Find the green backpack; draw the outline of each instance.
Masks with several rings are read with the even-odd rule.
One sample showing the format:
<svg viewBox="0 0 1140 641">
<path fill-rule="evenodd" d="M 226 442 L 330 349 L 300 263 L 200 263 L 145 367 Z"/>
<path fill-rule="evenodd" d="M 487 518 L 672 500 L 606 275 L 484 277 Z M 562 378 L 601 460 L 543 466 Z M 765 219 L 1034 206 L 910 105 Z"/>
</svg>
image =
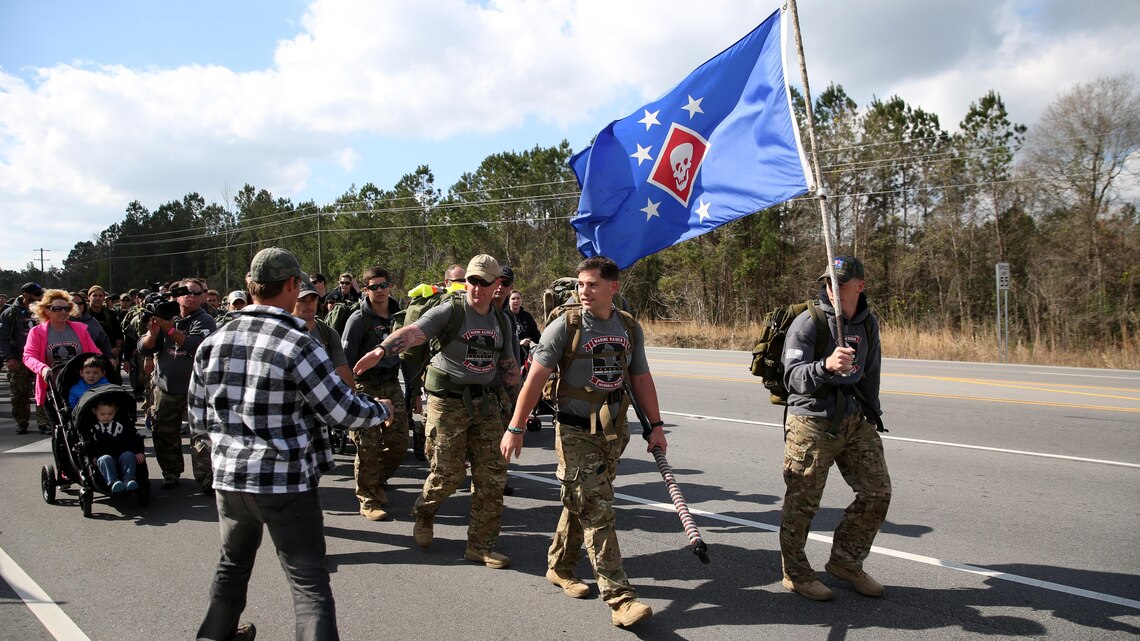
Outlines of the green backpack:
<svg viewBox="0 0 1140 641">
<path fill-rule="evenodd" d="M 345 327 L 350 316 L 360 308 L 360 301 L 350 303 L 338 303 L 329 311 L 324 320 L 327 324 L 343 336 Z"/>
<path fill-rule="evenodd" d="M 810 312 L 816 328 L 815 353 L 814 360 L 822 358 L 831 340 L 830 330 L 825 315 L 815 299 L 780 307 L 769 312 L 764 317 L 761 335 L 753 350 L 750 370 L 753 375 L 761 377 L 763 385 L 770 393 L 770 403 L 778 405 L 787 405 L 787 400 L 790 394 L 784 384 L 785 369 L 782 361 L 787 331 L 794 320 L 806 310 Z"/>
</svg>

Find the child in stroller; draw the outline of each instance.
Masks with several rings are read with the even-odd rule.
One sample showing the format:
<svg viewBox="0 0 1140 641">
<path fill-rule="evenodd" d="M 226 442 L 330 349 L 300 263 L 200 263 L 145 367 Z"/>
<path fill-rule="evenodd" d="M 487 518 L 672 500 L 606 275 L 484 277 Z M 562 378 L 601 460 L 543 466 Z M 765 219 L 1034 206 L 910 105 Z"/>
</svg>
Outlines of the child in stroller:
<svg viewBox="0 0 1140 641">
<path fill-rule="evenodd" d="M 136 464 L 142 464 L 145 460 L 143 440 L 133 425 L 126 425 L 116 419 L 118 412 L 118 407 L 115 401 L 99 398 L 88 404 L 88 412 L 93 415 L 95 421 L 91 427 L 92 439 L 88 447 L 88 455 L 95 460 L 112 494 L 138 490 L 139 486 L 136 480 Z M 79 421 L 86 423 L 84 416 Z"/>
<path fill-rule="evenodd" d="M 68 407 L 73 409 L 78 403 L 83 394 L 89 389 L 97 385 L 110 384 L 105 375 L 105 360 L 100 356 L 89 356 L 84 359 L 80 373 L 80 381 L 71 386 L 68 397 Z"/>
</svg>

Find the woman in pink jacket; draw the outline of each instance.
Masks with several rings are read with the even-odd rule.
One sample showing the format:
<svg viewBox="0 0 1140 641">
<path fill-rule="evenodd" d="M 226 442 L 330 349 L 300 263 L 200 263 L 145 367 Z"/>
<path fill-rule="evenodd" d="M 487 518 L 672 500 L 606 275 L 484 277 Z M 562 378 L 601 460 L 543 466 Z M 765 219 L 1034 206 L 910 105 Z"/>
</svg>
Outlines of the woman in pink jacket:
<svg viewBox="0 0 1140 641">
<path fill-rule="evenodd" d="M 69 292 L 57 289 L 46 290 L 40 301 L 31 305 L 32 312 L 38 317 L 40 323 L 29 331 L 23 354 L 23 363 L 36 375 L 35 398 L 37 406 L 44 406 L 47 394 L 47 381 L 54 367 L 62 364 L 82 353 L 89 352 L 99 352 L 84 323 L 69 319 L 73 306 Z"/>
</svg>

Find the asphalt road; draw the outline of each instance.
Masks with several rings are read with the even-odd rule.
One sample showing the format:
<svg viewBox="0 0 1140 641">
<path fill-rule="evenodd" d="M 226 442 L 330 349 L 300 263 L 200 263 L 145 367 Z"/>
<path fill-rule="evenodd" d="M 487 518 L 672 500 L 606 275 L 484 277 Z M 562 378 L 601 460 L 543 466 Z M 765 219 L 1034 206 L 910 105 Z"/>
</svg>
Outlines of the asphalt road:
<svg viewBox="0 0 1140 641">
<path fill-rule="evenodd" d="M 350 454 L 322 482 L 329 561 L 343 639 L 697 639 L 964 639 L 1030 637 L 1057 639 L 1135 639 L 1140 628 L 1140 372 L 910 361 L 885 361 L 882 400 L 888 433 L 884 441 L 894 489 L 893 505 L 865 568 L 889 587 L 882 599 L 869 599 L 821 573 L 837 594 L 831 603 L 811 603 L 781 588 L 777 534 L 783 490 L 781 408 L 769 404 L 760 383 L 747 372 L 747 353 L 659 348 L 649 354 L 670 436 L 669 460 L 710 549 L 712 564 L 703 566 L 690 551 L 654 461 L 637 438 L 626 452 L 618 482 L 618 523 L 627 572 L 656 615 L 630 632 L 613 627 L 595 592 L 589 600 L 569 600 L 544 580 L 545 552 L 559 512 L 551 428 L 528 434 L 522 462 L 514 465 L 499 551 L 512 556 L 514 567 L 498 572 L 462 560 L 469 497 L 462 491 L 449 500 L 437 520 L 435 544 L 425 553 L 412 543 L 409 511 L 427 468 L 410 457 L 389 492 L 394 520 L 374 524 L 357 515 Z M 187 479 L 177 490 L 155 493 L 150 507 L 141 510 L 132 501 L 97 498 L 92 519 L 83 519 L 74 494 L 61 490 L 58 505 L 45 504 L 39 493 L 39 467 L 52 461 L 46 437 L 14 434 L 4 383 L 0 387 L 0 636 L 2 640 L 190 639 L 198 626 L 217 555 L 218 534 L 214 504 Z M 292 639 L 292 600 L 267 540 L 252 577 L 246 618 L 257 624 L 261 640 Z M 851 493 L 834 472 L 807 550 L 820 571 L 829 551 L 829 537 Z M 592 576 L 584 560 L 578 575 Z"/>
</svg>

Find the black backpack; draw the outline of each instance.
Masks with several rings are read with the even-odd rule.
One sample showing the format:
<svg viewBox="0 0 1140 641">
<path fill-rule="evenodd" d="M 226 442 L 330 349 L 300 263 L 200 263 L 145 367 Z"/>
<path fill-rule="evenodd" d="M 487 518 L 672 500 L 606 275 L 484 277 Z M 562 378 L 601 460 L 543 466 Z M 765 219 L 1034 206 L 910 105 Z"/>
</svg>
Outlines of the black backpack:
<svg viewBox="0 0 1140 641">
<path fill-rule="evenodd" d="M 770 403 L 778 405 L 786 405 L 790 393 L 784 385 L 785 368 L 782 362 L 787 331 L 794 320 L 806 310 L 810 312 L 816 329 L 815 352 L 814 361 L 823 357 L 831 340 L 830 330 L 825 315 L 816 299 L 777 308 L 767 313 L 764 318 L 761 335 L 753 350 L 750 370 L 753 375 L 761 377 L 763 385 L 770 393 Z"/>
</svg>

